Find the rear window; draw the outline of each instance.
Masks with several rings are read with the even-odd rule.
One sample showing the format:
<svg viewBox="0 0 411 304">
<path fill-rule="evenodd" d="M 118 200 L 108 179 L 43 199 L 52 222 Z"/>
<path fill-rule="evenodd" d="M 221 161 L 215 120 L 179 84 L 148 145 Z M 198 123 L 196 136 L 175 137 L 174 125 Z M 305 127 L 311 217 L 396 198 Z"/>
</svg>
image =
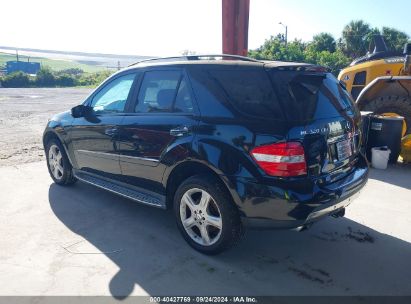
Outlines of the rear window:
<svg viewBox="0 0 411 304">
<path fill-rule="evenodd" d="M 327 118 L 339 116 L 345 112 L 350 112 L 354 113 L 355 109 L 353 102 L 347 91 L 343 89 L 336 78 L 330 74 L 311 74 L 292 71 L 285 71 L 271 70 L 270 74 L 272 78 L 275 90 L 287 117 L 290 120 L 307 121 L 315 119 Z"/>
<path fill-rule="evenodd" d="M 237 69 L 235 70 L 212 70 L 208 72 L 211 76 L 219 85 L 223 90 L 232 104 L 236 109 L 244 114 L 251 116 L 276 119 L 280 119 L 284 118 L 279 102 L 267 73 L 263 70 L 244 69 L 244 70 Z"/>
</svg>

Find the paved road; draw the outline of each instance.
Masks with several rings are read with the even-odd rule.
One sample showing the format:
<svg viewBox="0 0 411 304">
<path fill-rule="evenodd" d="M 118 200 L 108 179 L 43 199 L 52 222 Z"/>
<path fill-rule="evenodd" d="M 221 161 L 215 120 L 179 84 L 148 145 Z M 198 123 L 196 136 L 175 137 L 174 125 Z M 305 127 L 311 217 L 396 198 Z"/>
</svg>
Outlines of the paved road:
<svg viewBox="0 0 411 304">
<path fill-rule="evenodd" d="M 68 88 L 20 88 L 12 89 L 0 88 L 0 166 L 14 165 L 18 163 L 37 161 L 45 158 L 41 141 L 42 133 L 49 118 L 56 114 L 70 109 L 84 100 L 91 91 L 90 89 Z"/>
<path fill-rule="evenodd" d="M 81 183 L 67 188 L 54 185 L 47 173 L 44 161 L 0 168 L 0 283 L 0 295 L 111 295 L 120 298 L 133 294 L 168 295 L 383 295 L 411 295 L 411 190 L 410 169 L 398 166 L 387 171 L 372 171 L 370 181 L 358 200 L 347 211 L 347 217 L 340 219 L 329 218 L 305 232 L 250 231 L 239 246 L 219 256 L 209 257 L 197 253 L 187 246 L 178 233 L 171 213 L 144 206 Z"/>
</svg>

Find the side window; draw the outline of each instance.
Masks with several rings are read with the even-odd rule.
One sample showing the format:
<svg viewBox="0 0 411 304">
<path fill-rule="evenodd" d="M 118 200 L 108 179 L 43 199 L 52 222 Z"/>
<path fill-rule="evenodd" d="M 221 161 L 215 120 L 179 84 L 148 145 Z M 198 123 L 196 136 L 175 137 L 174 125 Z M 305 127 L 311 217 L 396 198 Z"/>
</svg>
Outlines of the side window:
<svg viewBox="0 0 411 304">
<path fill-rule="evenodd" d="M 188 84 L 185 78 L 185 77 L 181 80 L 180 84 L 176 98 L 174 105 L 174 112 L 191 113 L 193 112 L 193 102 L 191 92 Z"/>
<path fill-rule="evenodd" d="M 356 73 L 354 78 L 353 85 L 351 90 L 351 94 L 354 99 L 357 99 L 362 90 L 365 86 L 366 82 L 366 77 L 367 75 L 365 71 L 364 71 Z"/>
<path fill-rule="evenodd" d="M 137 104 L 135 110 L 138 113 L 178 112 L 191 112 L 193 111 L 191 94 L 186 81 L 180 71 L 149 71 L 145 73 L 139 92 Z"/>
<path fill-rule="evenodd" d="M 104 87 L 94 96 L 92 100 L 91 105 L 96 113 L 120 113 L 124 111 L 127 100 L 129 94 L 134 80 L 136 75 L 135 73 L 122 76 L 110 82 Z"/>
<path fill-rule="evenodd" d="M 353 85 L 365 85 L 366 81 L 366 73 L 367 72 L 364 71 L 356 73 L 353 83 Z"/>
</svg>

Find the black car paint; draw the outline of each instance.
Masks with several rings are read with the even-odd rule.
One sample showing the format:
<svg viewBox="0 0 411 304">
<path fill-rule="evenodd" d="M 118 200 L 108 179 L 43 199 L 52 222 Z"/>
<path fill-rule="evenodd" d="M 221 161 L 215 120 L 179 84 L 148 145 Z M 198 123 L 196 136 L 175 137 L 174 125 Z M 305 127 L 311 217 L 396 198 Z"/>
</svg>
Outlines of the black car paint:
<svg viewBox="0 0 411 304">
<path fill-rule="evenodd" d="M 159 66 L 136 67 L 117 73 L 102 84 L 83 104 L 87 105 L 97 91 L 114 78 L 137 70 L 137 76 L 128 100 L 126 113 L 111 115 L 92 115 L 81 118 L 73 118 L 69 112 L 57 115 L 50 120 L 44 134 L 44 142 L 51 135 L 57 136 L 64 146 L 74 169 L 87 171 L 130 186 L 149 190 L 166 198 L 168 185 L 174 170 L 187 163 L 206 167 L 223 181 L 243 217 L 251 223 L 257 219 L 273 227 L 292 228 L 305 224 L 310 213 L 324 206 L 336 203 L 359 191 L 368 180 L 368 165 L 364 156 L 359 152 L 344 161 L 329 162 L 328 140 L 356 135 L 360 130 L 360 117 L 356 111 L 345 111 L 341 116 L 302 122 L 256 119 L 240 113 L 227 101 L 227 97 L 208 88 L 216 85 L 204 71 L 208 65 L 198 64 L 174 64 L 173 68 L 183 69 L 191 85 L 196 106 L 193 113 L 186 114 L 174 113 L 141 114 L 132 112 L 142 74 L 147 70 L 170 68 Z M 304 142 L 307 163 L 309 171 L 307 176 L 284 178 L 268 176 L 258 166 L 249 154 L 253 147 L 285 140 L 298 140 Z M 187 126 L 188 132 L 182 136 L 172 136 L 169 130 Z M 93 146 L 99 153 L 97 157 L 81 157 L 82 150 L 89 151 Z M 232 63 L 233 68 L 247 68 L 247 64 L 243 65 Z M 254 67 L 263 68 L 263 64 L 248 64 Z M 88 139 L 95 144 L 84 146 Z M 335 127 L 331 131 L 330 124 Z"/>
</svg>

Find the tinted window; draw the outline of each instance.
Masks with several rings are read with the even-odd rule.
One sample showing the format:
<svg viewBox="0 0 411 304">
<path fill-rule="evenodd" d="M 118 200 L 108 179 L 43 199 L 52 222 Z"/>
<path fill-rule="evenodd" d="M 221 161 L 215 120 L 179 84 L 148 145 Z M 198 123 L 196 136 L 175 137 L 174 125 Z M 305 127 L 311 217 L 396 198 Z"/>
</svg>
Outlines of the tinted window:
<svg viewBox="0 0 411 304">
<path fill-rule="evenodd" d="M 288 118 L 292 120 L 308 120 L 333 117 L 340 116 L 342 111 L 354 110 L 353 103 L 348 94 L 340 85 L 338 81 L 335 77 L 329 74 L 305 74 L 300 72 L 290 71 L 279 71 L 273 70 L 271 73 L 276 91 Z"/>
<path fill-rule="evenodd" d="M 267 74 L 264 70 L 245 69 L 241 70 L 214 70 L 210 71 L 210 75 L 216 80 L 226 94 L 230 102 L 241 112 L 245 114 L 258 117 L 281 118 L 282 116 L 282 112 L 277 97 Z"/>
<path fill-rule="evenodd" d="M 185 77 L 181 80 L 178 91 L 174 105 L 174 112 L 183 112 L 188 113 L 193 112 L 193 102 L 190 88 Z"/>
<path fill-rule="evenodd" d="M 352 97 L 356 100 L 364 87 L 362 86 L 360 87 L 352 87 L 351 92 Z"/>
<path fill-rule="evenodd" d="M 199 107 L 202 117 L 211 117 L 215 118 L 217 117 L 232 118 L 234 117 L 231 109 L 232 107 L 231 103 L 228 102 L 227 97 L 221 87 L 215 79 L 211 77 L 208 72 L 202 69 L 196 67 L 193 65 L 188 68 L 188 72 L 190 76 L 190 82 L 193 88 L 194 93 L 198 102 Z"/>
<path fill-rule="evenodd" d="M 125 108 L 126 102 L 136 74 L 133 73 L 118 77 L 103 87 L 93 98 L 91 104 L 95 112 L 100 113 L 109 112 L 107 113 L 115 112 L 123 112 Z"/>
<path fill-rule="evenodd" d="M 190 92 L 187 82 L 180 71 L 150 71 L 145 73 L 138 96 L 138 102 L 135 111 L 141 113 L 164 112 L 192 112 L 193 110 L 191 93 Z"/>
<path fill-rule="evenodd" d="M 364 71 L 362 72 L 360 72 L 356 73 L 353 83 L 353 85 L 365 85 L 366 81 L 366 72 Z"/>
</svg>

